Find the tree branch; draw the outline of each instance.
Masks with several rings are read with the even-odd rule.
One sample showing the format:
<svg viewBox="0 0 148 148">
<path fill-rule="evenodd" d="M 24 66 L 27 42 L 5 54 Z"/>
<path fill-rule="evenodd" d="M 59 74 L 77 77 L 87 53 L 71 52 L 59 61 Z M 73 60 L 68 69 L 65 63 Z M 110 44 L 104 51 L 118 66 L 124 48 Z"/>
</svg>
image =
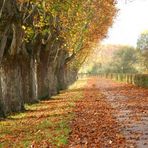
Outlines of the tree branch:
<svg viewBox="0 0 148 148">
<path fill-rule="evenodd" d="M 1 7 L 0 14 L 0 18 L 1 18 L 4 7 L 6 0 L 3 0 L 2 9 Z"/>
</svg>

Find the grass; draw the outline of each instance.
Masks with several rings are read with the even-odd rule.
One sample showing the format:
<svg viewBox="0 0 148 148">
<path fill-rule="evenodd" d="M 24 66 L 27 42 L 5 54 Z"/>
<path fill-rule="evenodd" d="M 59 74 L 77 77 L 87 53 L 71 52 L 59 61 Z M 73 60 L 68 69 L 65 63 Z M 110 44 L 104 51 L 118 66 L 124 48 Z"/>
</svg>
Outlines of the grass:
<svg viewBox="0 0 148 148">
<path fill-rule="evenodd" d="M 68 139 L 70 131 L 71 131 L 69 123 L 74 117 L 73 108 L 74 110 L 75 104 L 77 100 L 82 98 L 82 91 L 71 91 L 71 89 L 81 87 L 85 84 L 83 81 L 79 81 L 72 87 L 67 91 L 62 92 L 60 95 L 55 96 L 51 99 L 48 101 L 43 101 L 37 104 L 29 105 L 25 106 L 27 110 L 26 112 L 13 115 L 9 116 L 6 120 L 0 121 L 0 148 L 10 148 L 8 147 L 15 148 L 26 148 L 31 146 L 42 148 L 49 146 L 53 148 L 56 147 L 54 148 L 62 147 L 68 143 Z"/>
</svg>

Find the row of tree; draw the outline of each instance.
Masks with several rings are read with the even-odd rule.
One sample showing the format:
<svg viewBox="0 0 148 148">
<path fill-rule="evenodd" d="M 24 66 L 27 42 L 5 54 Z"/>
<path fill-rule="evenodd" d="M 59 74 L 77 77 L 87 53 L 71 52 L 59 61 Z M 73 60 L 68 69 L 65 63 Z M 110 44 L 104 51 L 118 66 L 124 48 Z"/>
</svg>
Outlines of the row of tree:
<svg viewBox="0 0 148 148">
<path fill-rule="evenodd" d="M 79 68 L 91 51 L 94 44 L 104 38 L 109 27 L 112 23 L 116 13 L 115 0 L 0 0 L 0 116 L 5 116 L 10 113 L 24 110 L 24 103 L 33 103 L 37 102 L 41 99 L 49 97 L 58 93 L 60 90 L 65 88 L 76 80 L 77 75 Z"/>
</svg>

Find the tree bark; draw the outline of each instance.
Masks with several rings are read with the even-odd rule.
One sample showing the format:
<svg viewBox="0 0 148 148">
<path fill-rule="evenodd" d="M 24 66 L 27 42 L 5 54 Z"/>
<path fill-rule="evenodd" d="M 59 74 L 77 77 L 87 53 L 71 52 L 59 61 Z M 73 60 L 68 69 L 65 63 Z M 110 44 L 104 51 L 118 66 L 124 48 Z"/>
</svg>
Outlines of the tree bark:
<svg viewBox="0 0 148 148">
<path fill-rule="evenodd" d="M 31 94 L 30 98 L 31 96 L 31 102 L 29 103 L 37 103 L 39 101 L 38 98 L 38 82 L 37 73 L 38 75 L 37 71 L 38 73 L 37 68 L 38 68 L 37 65 L 38 67 L 37 63 L 38 65 L 36 57 L 32 56 L 30 62 L 30 82 L 31 90 L 30 88 Z"/>
<path fill-rule="evenodd" d="M 22 84 L 21 69 L 17 59 L 13 58 L 9 58 L 2 62 L 1 68 L 0 71 L 1 89 L 1 104 L 3 107 L 3 112 L 4 114 L 8 114 L 12 112 L 16 112 L 24 110 L 24 102 L 22 96 Z"/>
</svg>

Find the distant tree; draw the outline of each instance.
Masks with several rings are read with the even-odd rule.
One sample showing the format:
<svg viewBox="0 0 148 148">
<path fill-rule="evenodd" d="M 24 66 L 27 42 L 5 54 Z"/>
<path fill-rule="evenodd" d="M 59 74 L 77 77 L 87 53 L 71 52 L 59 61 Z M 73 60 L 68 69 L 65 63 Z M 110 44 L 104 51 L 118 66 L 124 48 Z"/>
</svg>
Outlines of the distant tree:
<svg viewBox="0 0 148 148">
<path fill-rule="evenodd" d="M 100 72 L 100 70 L 102 67 L 101 63 L 94 63 L 94 64 L 90 72 L 90 73 L 95 74 L 101 73 Z"/>
<path fill-rule="evenodd" d="M 138 39 L 137 44 L 137 48 L 145 52 L 147 51 L 148 53 L 148 30 L 143 32 L 142 32 L 139 38 Z"/>
<path fill-rule="evenodd" d="M 148 30 L 146 31 L 145 31 L 142 33 L 141 34 L 138 39 L 137 42 L 137 48 L 139 51 L 139 59 L 140 63 L 143 68 L 145 72 L 148 72 Z"/>
<path fill-rule="evenodd" d="M 110 64 L 110 71 L 114 72 L 123 73 L 131 73 L 136 72 L 136 68 L 135 70 L 134 65 L 135 64 L 137 59 L 136 56 L 136 50 L 132 47 L 124 46 L 119 48 L 122 48 L 120 49 L 114 53 L 113 60 Z"/>
<path fill-rule="evenodd" d="M 102 52 L 99 52 L 98 57 L 96 60 L 98 62 L 94 62 L 92 65 L 92 68 L 90 72 L 93 73 L 136 73 L 138 72 L 137 67 L 137 51 L 134 47 L 126 46 L 122 46 L 120 45 L 116 46 L 110 45 L 112 46 L 102 47 Z"/>
</svg>

